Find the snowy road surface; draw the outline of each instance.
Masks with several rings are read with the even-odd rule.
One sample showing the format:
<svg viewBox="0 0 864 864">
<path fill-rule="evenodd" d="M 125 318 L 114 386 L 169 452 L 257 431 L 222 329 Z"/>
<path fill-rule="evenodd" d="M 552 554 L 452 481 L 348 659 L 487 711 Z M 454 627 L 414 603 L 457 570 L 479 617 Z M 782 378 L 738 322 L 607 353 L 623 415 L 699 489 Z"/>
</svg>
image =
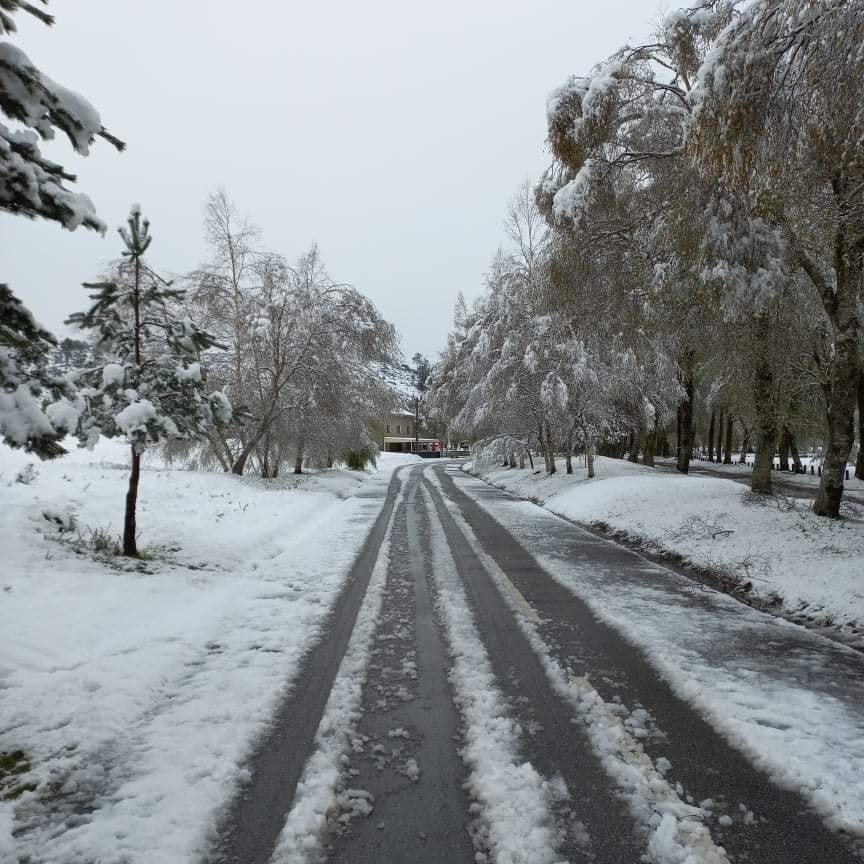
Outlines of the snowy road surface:
<svg viewBox="0 0 864 864">
<path fill-rule="evenodd" d="M 392 481 L 386 503 L 334 607 L 324 636 L 310 652 L 250 762 L 248 779 L 222 816 L 206 860 L 231 864 L 306 862 L 489 862 L 535 864 L 570 861 L 676 864 L 854 862 L 864 830 L 864 656 L 693 585 L 676 575 L 462 473 L 454 462 L 406 467 Z"/>
</svg>

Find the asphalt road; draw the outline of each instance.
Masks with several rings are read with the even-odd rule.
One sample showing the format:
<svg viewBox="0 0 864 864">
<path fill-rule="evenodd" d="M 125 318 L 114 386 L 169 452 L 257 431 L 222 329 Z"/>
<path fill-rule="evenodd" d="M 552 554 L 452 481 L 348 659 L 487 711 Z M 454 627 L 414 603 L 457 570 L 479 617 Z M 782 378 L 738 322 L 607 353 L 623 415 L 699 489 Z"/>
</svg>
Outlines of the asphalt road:
<svg viewBox="0 0 864 864">
<path fill-rule="evenodd" d="M 320 847 L 320 860 L 345 864 L 452 864 L 494 860 L 476 828 L 476 811 L 465 787 L 468 771 L 462 757 L 464 728 L 449 678 L 450 650 L 436 608 L 436 588 L 431 569 L 433 537 L 444 534 L 500 691 L 519 730 L 521 754 L 545 779 L 562 781 L 567 795 L 559 796 L 553 812 L 560 861 L 600 864 L 636 864 L 645 859 L 647 834 L 593 745 L 584 720 L 554 686 L 540 656 L 529 641 L 492 570 L 497 567 L 537 623 L 537 631 L 554 659 L 573 676 L 586 677 L 607 704 L 647 711 L 659 733 L 646 736 L 640 745 L 652 761 L 668 760 L 674 766 L 668 778 L 691 801 L 745 802 L 759 816 L 756 825 L 739 817 L 710 824 L 711 838 L 735 864 L 861 864 L 849 840 L 830 831 L 796 792 L 779 788 L 675 693 L 631 642 L 596 618 L 585 603 L 549 575 L 486 506 L 508 496 L 477 481 L 460 482 L 451 463 L 409 467 L 393 482 L 381 515 L 332 614 L 329 634 L 310 650 L 300 678 L 286 698 L 253 761 L 251 779 L 226 814 L 209 860 L 226 864 L 267 864 L 314 744 L 314 737 L 392 515 L 386 587 L 352 747 L 345 760 L 346 785 L 368 797 L 372 812 L 343 819 L 335 809 Z M 819 669 L 831 671 L 830 686 L 843 689 L 850 711 L 861 711 L 864 659 L 790 626 L 770 643 L 731 643 L 727 650 L 776 664 L 790 680 L 818 689 Z M 572 560 L 606 575 L 625 591 L 629 580 L 646 580 L 645 559 L 558 521 L 538 522 L 538 541 L 547 543 L 564 564 Z M 706 592 L 693 592 L 668 602 L 706 604 Z"/>
</svg>

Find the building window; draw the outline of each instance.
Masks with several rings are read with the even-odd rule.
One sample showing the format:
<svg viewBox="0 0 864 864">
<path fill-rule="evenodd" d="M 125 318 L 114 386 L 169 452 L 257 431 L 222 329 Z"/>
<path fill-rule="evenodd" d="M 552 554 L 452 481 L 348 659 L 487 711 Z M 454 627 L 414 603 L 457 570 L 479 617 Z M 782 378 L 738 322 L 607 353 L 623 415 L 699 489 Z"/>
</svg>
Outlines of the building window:
<svg viewBox="0 0 864 864">
<path fill-rule="evenodd" d="M 390 434 L 391 430 L 391 428 L 390 424 L 387 424 L 386 427 L 386 433 L 389 434 Z"/>
<path fill-rule="evenodd" d="M 410 436 L 412 433 L 410 423 L 406 428 L 406 434 Z"/>
<path fill-rule="evenodd" d="M 401 435 L 401 424 L 397 424 L 397 428 L 396 426 L 397 431 L 397 435 Z"/>
</svg>

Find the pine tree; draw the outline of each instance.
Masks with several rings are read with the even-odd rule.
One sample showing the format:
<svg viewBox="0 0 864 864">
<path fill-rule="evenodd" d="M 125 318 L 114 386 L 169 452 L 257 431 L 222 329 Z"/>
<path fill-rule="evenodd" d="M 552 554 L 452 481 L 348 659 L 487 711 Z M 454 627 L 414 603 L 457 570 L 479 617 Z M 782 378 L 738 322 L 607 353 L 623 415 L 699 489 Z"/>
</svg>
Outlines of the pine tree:
<svg viewBox="0 0 864 864">
<path fill-rule="evenodd" d="M 51 421 L 50 414 L 43 411 L 43 403 L 49 398 L 55 400 L 72 394 L 71 385 L 63 379 L 49 373 L 45 363 L 48 352 L 55 346 L 54 337 L 37 323 L 29 312 L 6 285 L 0 284 L 0 434 L 5 443 L 13 447 L 23 447 L 43 458 L 52 458 L 66 452 L 57 442 L 57 435 Z"/>
<path fill-rule="evenodd" d="M 123 539 L 123 555 L 137 557 L 136 508 L 142 456 L 147 447 L 173 440 L 199 440 L 206 437 L 210 425 L 226 423 L 231 419 L 231 405 L 221 392 L 206 394 L 199 353 L 217 346 L 213 337 L 178 315 L 185 293 L 174 288 L 146 265 L 143 258 L 151 243 L 149 221 L 141 218 L 140 207 L 134 205 L 121 236 L 125 245 L 124 260 L 116 267 L 115 278 L 107 282 L 84 284 L 91 292 L 92 306 L 87 312 L 71 315 L 67 323 L 92 332 L 94 349 L 106 362 L 80 376 L 78 438 L 91 448 L 100 435 L 108 437 L 126 436 L 131 446 L 131 470 L 126 502 Z"/>
<path fill-rule="evenodd" d="M 39 150 L 38 139 L 51 140 L 58 129 L 67 136 L 76 152 L 86 156 L 97 135 L 122 150 L 125 145 L 105 130 L 97 112 L 87 101 L 43 75 L 22 51 L 7 41 L 0 41 L 0 113 L 24 128 L 10 129 L 0 121 L 0 211 L 53 220 L 71 231 L 80 225 L 103 233 L 105 228 L 87 195 L 71 191 L 66 185 L 76 179 L 61 166 L 44 158 Z M 72 399 L 47 411 L 42 406 L 53 397 L 71 396 L 71 385 L 47 374 L 49 354 L 56 344 L 53 336 L 35 322 L 31 314 L 7 286 L 0 284 L 0 434 L 7 445 L 23 447 L 46 459 L 63 453 L 52 419 L 68 426 L 75 419 L 69 415 Z M 16 31 L 13 15 L 21 10 L 50 25 L 54 19 L 38 7 L 19 0 L 0 0 L 0 37 Z"/>
</svg>

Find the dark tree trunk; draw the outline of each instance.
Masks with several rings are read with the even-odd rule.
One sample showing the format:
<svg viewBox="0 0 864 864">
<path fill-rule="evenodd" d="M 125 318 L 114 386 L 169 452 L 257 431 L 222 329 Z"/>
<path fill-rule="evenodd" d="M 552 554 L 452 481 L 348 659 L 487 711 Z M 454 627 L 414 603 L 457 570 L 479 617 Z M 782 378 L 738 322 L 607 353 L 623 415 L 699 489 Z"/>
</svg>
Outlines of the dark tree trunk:
<svg viewBox="0 0 864 864">
<path fill-rule="evenodd" d="M 716 461 L 719 465 L 723 460 L 723 455 L 722 451 L 724 427 L 725 416 L 726 418 L 725 412 L 721 409 L 718 418 L 716 436 Z"/>
<path fill-rule="evenodd" d="M 140 473 L 141 454 L 132 447 L 131 460 L 131 469 L 128 490 L 126 495 L 123 540 L 123 556 L 139 558 L 136 537 L 136 515 L 137 501 Z"/>
<path fill-rule="evenodd" d="M 642 450 L 643 456 L 643 463 L 645 466 L 654 467 L 654 458 L 656 450 L 656 445 L 657 433 L 656 430 L 646 434 Z"/>
<path fill-rule="evenodd" d="M 789 450 L 793 464 L 792 470 L 797 474 L 801 474 L 805 473 L 801 460 L 796 438 L 790 429 L 788 432 L 788 438 Z"/>
<path fill-rule="evenodd" d="M 861 373 L 859 344 L 860 328 L 858 303 L 864 265 L 864 241 L 856 239 L 857 226 L 852 222 L 861 206 L 856 189 L 859 180 L 837 177 L 831 182 L 841 217 L 835 233 L 833 254 L 835 275 L 835 285 L 822 286 L 823 304 L 831 322 L 833 354 L 826 391 L 827 447 L 821 482 L 813 507 L 815 514 L 834 518 L 839 518 L 847 463 L 854 441 L 854 416 Z"/>
<path fill-rule="evenodd" d="M 858 404 L 858 425 L 859 433 L 858 452 L 856 461 L 855 476 L 857 479 L 864 480 L 864 370 L 859 377 L 857 398 Z"/>
<path fill-rule="evenodd" d="M 303 439 L 299 439 L 298 446 L 293 473 L 299 475 L 303 473 L 302 466 L 303 468 L 304 448 L 304 443 Z"/>
<path fill-rule="evenodd" d="M 789 430 L 785 425 L 782 429 L 777 449 L 778 453 L 778 471 L 785 472 L 789 470 Z"/>
<path fill-rule="evenodd" d="M 715 414 L 715 410 L 712 406 L 710 417 L 710 420 L 708 434 L 708 449 L 707 458 L 709 462 L 714 462 L 714 440 L 715 422 L 716 418 Z"/>
<path fill-rule="evenodd" d="M 746 464 L 746 460 L 751 434 L 750 430 L 745 429 L 743 435 L 739 460 L 739 464 L 744 465 Z"/>
<path fill-rule="evenodd" d="M 556 473 L 557 470 L 555 462 L 555 456 L 550 426 L 549 427 L 548 421 L 545 425 L 545 436 L 544 440 L 545 446 L 545 456 L 547 473 L 551 475 Z"/>
<path fill-rule="evenodd" d="M 777 438 L 777 423 L 774 402 L 774 379 L 769 350 L 770 326 L 767 314 L 757 317 L 756 343 L 759 347 L 754 368 L 754 399 L 756 415 L 756 450 L 751 482 L 751 488 L 753 492 L 772 494 L 772 471 L 774 454 Z"/>
<path fill-rule="evenodd" d="M 682 429 L 682 413 L 680 405 L 676 408 L 676 461 L 680 461 Z"/>
<path fill-rule="evenodd" d="M 693 402 L 695 390 L 694 377 L 692 368 L 688 368 L 684 382 L 685 398 L 679 406 L 680 426 L 680 431 L 679 435 L 680 447 L 676 466 L 678 471 L 685 474 L 689 473 L 689 466 L 692 456 L 694 434 L 693 425 Z"/>
<path fill-rule="evenodd" d="M 637 465 L 639 457 L 640 433 L 637 429 L 630 433 L 628 449 L 628 461 Z"/>
<path fill-rule="evenodd" d="M 732 465 L 733 433 L 734 435 L 734 422 L 731 414 L 728 413 L 726 423 L 726 432 L 725 439 L 723 464 Z"/>
</svg>

